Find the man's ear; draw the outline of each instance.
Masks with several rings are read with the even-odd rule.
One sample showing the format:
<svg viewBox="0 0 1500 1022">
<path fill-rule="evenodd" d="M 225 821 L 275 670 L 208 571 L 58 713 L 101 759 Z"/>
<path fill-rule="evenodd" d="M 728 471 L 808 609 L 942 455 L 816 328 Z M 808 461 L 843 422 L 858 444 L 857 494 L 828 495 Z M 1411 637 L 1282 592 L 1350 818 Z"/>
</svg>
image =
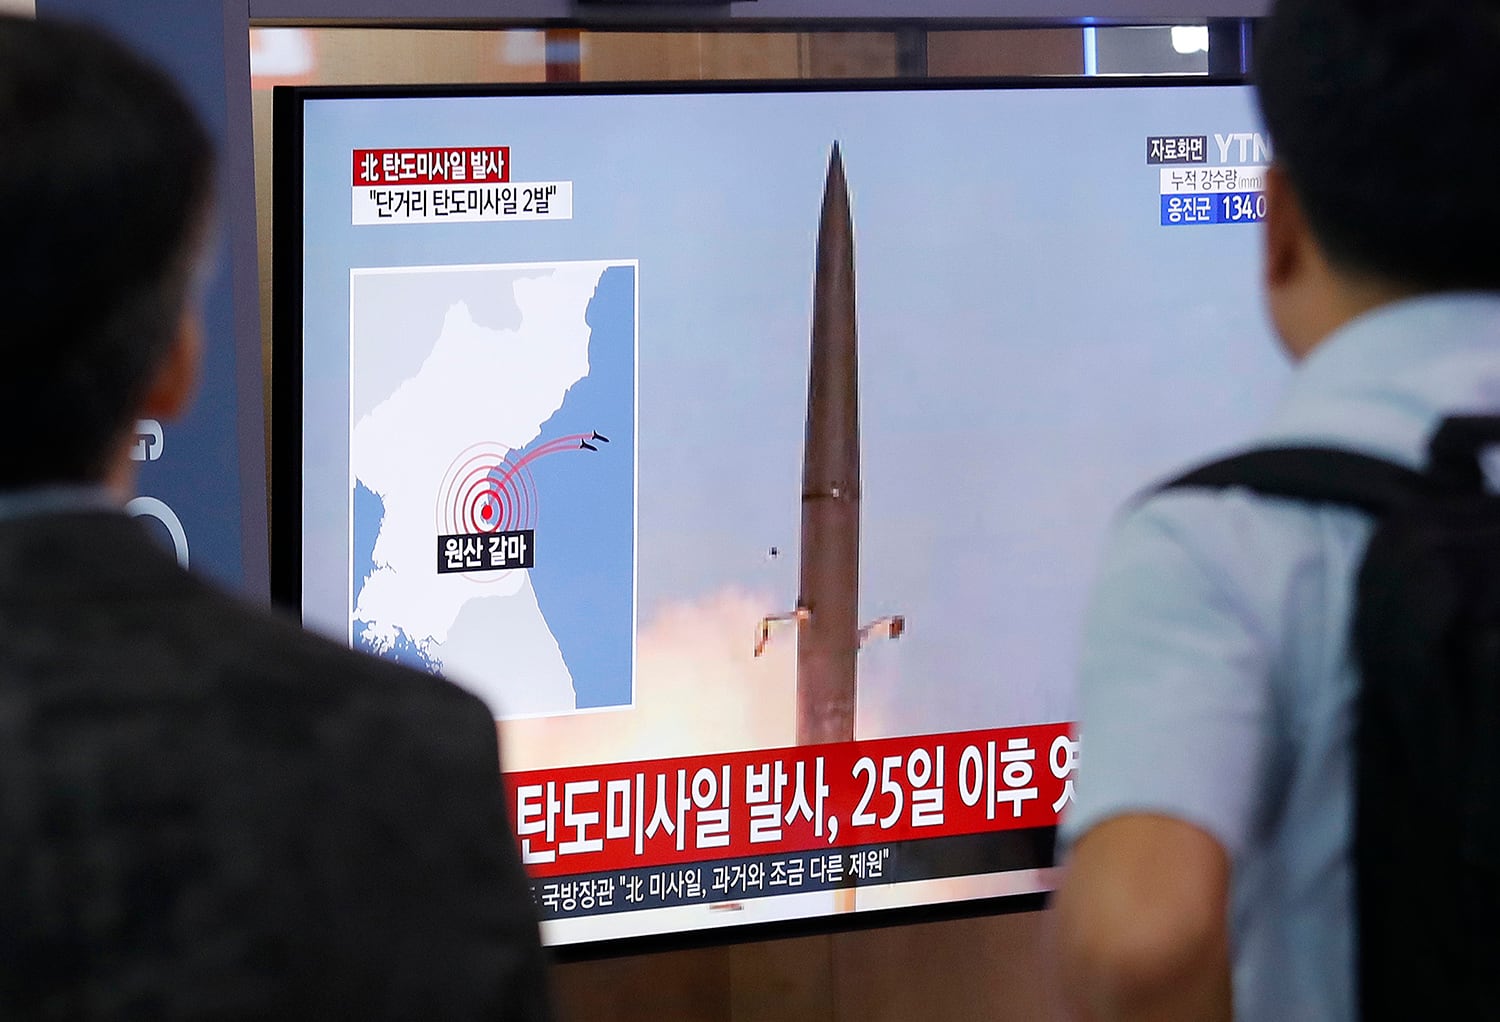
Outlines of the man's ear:
<svg viewBox="0 0 1500 1022">
<path fill-rule="evenodd" d="M 1305 268 L 1309 236 L 1305 216 L 1282 166 L 1273 163 L 1266 171 L 1263 269 L 1265 288 L 1270 295 L 1293 283 Z"/>
<path fill-rule="evenodd" d="M 200 316 L 196 308 L 189 307 L 183 311 L 168 352 L 159 367 L 140 412 L 141 417 L 168 420 L 176 419 L 185 413 L 195 395 L 203 347 L 203 330 Z"/>
</svg>

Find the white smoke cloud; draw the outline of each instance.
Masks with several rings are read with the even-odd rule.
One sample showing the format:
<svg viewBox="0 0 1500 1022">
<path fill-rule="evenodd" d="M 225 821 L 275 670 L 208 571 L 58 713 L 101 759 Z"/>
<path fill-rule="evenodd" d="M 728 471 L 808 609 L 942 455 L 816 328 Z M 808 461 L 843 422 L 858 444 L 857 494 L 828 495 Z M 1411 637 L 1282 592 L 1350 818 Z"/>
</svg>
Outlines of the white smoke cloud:
<svg viewBox="0 0 1500 1022">
<path fill-rule="evenodd" d="M 696 601 L 670 605 L 642 627 L 638 638 L 635 707 L 625 710 L 507 721 L 500 727 L 506 770 L 524 770 L 780 747 L 795 744 L 795 629 L 787 626 L 775 632 L 762 658 L 752 656 L 756 630 L 762 617 L 779 606 L 775 597 L 730 588 Z"/>
</svg>

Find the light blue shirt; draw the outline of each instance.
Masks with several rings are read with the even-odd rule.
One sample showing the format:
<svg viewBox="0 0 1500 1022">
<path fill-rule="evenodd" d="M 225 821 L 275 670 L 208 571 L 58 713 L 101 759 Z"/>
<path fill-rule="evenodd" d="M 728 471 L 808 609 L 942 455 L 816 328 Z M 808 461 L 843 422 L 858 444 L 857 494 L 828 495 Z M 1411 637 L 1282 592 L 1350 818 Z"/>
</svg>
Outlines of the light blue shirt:
<svg viewBox="0 0 1500 1022">
<path fill-rule="evenodd" d="M 1080 763 L 1075 802 L 1062 823 L 1065 844 L 1108 818 L 1129 813 L 1160 813 L 1196 825 L 1215 837 L 1232 857 L 1230 917 L 1236 1018 L 1331 1022 L 1355 1018 L 1352 828 L 1352 713 L 1358 682 L 1350 661 L 1348 634 L 1354 577 L 1370 532 L 1370 521 L 1358 512 L 1228 491 L 1172 492 L 1153 497 L 1121 518 L 1105 559 L 1085 631 L 1080 667 Z M 1350 324 L 1315 349 L 1296 370 L 1287 396 L 1256 445 L 1319 444 L 1346 447 L 1416 467 L 1425 463 L 1427 442 L 1441 417 L 1452 413 L 1500 411 L 1500 295 L 1470 294 L 1421 298 L 1384 307 Z"/>
</svg>

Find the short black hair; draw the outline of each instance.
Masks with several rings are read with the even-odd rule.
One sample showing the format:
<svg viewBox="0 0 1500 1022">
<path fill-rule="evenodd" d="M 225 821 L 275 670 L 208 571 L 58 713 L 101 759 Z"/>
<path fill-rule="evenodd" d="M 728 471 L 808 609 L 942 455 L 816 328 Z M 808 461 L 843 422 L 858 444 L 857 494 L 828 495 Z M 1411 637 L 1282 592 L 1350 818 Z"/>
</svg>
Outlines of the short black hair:
<svg viewBox="0 0 1500 1022">
<path fill-rule="evenodd" d="M 1272 14 L 1256 33 L 1256 77 L 1261 109 L 1274 149 L 1317 239 L 1335 265 L 1421 290 L 1500 289 L 1500 198 L 1495 191 L 1500 145 L 1500 0 L 1278 0 Z"/>
<path fill-rule="evenodd" d="M 196 113 L 167 75 L 97 30 L 64 22 L 0 17 L 0 361 L 0 488 L 101 479 L 172 342 L 192 290 L 200 240 L 213 200 L 214 146 Z"/>
</svg>

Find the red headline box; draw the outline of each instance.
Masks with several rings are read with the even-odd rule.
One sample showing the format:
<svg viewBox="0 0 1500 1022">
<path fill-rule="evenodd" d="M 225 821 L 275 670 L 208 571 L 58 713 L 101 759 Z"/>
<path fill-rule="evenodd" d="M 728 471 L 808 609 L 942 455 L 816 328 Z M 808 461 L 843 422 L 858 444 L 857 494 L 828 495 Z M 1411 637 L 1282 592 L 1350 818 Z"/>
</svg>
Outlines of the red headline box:
<svg viewBox="0 0 1500 1022">
<path fill-rule="evenodd" d="M 354 187 L 401 185 L 425 185 L 453 183 L 505 183 L 510 181 L 510 151 L 508 146 L 411 149 L 356 149 L 352 155 Z"/>
<path fill-rule="evenodd" d="M 1063 807 L 1072 799 L 1078 748 L 1071 723 L 1054 724 L 506 774 L 510 814 L 529 872 L 543 877 L 979 833 L 986 831 L 1054 826 Z"/>
</svg>

